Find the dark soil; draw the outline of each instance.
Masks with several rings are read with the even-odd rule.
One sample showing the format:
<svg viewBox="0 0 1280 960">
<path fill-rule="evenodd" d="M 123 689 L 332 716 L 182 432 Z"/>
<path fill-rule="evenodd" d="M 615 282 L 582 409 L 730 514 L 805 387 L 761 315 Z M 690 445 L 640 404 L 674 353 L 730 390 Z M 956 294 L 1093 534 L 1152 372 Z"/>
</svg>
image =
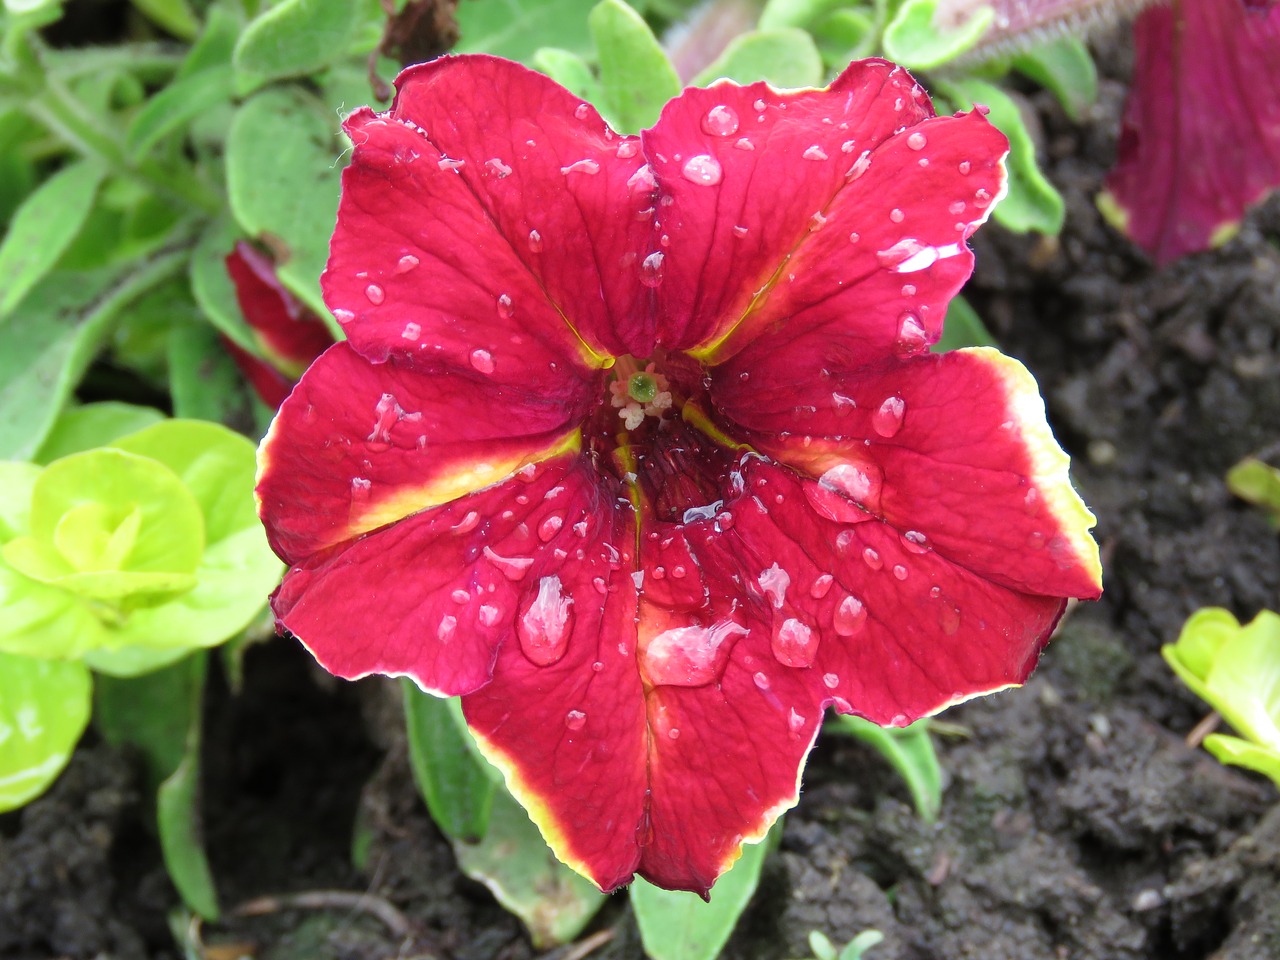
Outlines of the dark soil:
<svg viewBox="0 0 1280 960">
<path fill-rule="evenodd" d="M 945 717 L 965 731 L 939 744 L 948 784 L 940 823 L 922 824 L 883 761 L 858 743 L 827 736 L 811 758 L 801 803 L 788 817 L 781 847 L 725 956 L 770 960 L 807 955 L 806 934 L 818 929 L 840 944 L 869 927 L 885 933 L 869 960 L 1269 960 L 1280 958 L 1280 807 L 1271 783 L 1219 764 L 1182 740 L 1207 710 L 1179 685 L 1158 654 L 1193 609 L 1218 604 L 1247 619 L 1280 598 L 1280 542 L 1259 513 L 1229 496 L 1221 477 L 1237 459 L 1276 443 L 1280 415 L 1280 201 L 1264 205 L 1226 247 L 1158 271 L 1102 223 L 1092 203 L 1113 152 L 1122 87 L 1110 79 L 1089 123 L 1077 127 L 1043 94 L 1034 98 L 1045 126 L 1050 175 L 1069 199 L 1067 229 L 1058 241 L 1029 242 L 988 227 L 977 236 L 978 272 L 968 293 L 1007 351 L 1027 362 L 1042 385 L 1058 436 L 1073 455 L 1076 483 L 1097 515 L 1107 574 L 1103 601 L 1074 610 L 1027 688 L 956 708 Z M 224 919 L 201 930 L 210 958 L 524 958 L 536 955 L 521 927 L 477 884 L 463 877 L 415 794 L 396 724 L 395 687 L 369 680 L 354 686 L 327 679 L 293 644 L 277 641 L 249 652 L 243 691 L 214 690 L 207 723 L 206 831 L 224 903 L 300 891 L 370 892 L 400 911 L 380 916 L 363 905 L 335 899 L 329 909 L 288 909 L 278 901 L 261 917 Z M 164 914 L 174 906 L 131 759 L 88 741 L 49 795 L 0 821 L 0 958 L 177 958 Z M 623 898 L 616 898 L 595 922 L 615 935 L 591 956 L 627 960 L 643 956 Z M 356 819 L 367 845 L 364 871 L 350 865 Z M 1124 48 L 1113 42 L 1102 52 L 1103 67 Z"/>
</svg>

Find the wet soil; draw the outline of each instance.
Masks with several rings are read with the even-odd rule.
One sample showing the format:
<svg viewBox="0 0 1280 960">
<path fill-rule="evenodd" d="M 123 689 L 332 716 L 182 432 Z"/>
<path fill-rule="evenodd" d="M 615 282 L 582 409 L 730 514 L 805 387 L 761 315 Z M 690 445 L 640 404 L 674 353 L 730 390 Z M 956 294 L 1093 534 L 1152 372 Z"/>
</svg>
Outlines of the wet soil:
<svg viewBox="0 0 1280 960">
<path fill-rule="evenodd" d="M 955 709 L 945 717 L 957 730 L 939 741 L 947 782 L 942 818 L 932 827 L 917 819 L 902 787 L 874 754 L 858 743 L 827 736 L 809 761 L 805 790 L 726 957 L 771 960 L 806 956 L 808 931 L 819 929 L 839 944 L 870 927 L 886 935 L 869 960 L 1273 960 L 1280 957 L 1280 806 L 1269 782 L 1219 764 L 1182 740 L 1207 710 L 1178 684 L 1158 655 L 1192 610 L 1223 605 L 1245 619 L 1280 602 L 1280 542 L 1259 513 L 1230 497 L 1221 477 L 1240 457 L 1275 445 L 1280 422 L 1280 200 L 1265 204 L 1226 247 L 1158 271 L 1102 223 L 1092 203 L 1113 153 L 1122 86 L 1111 78 L 1087 124 L 1075 125 L 1043 94 L 1033 98 L 1043 120 L 1050 175 L 1068 197 L 1068 226 L 1059 241 L 1029 241 L 988 227 L 977 236 L 978 270 L 968 292 L 1006 350 L 1028 363 L 1042 385 L 1056 433 L 1074 457 L 1074 479 L 1097 516 L 1107 572 L 1103 600 L 1074 609 L 1027 687 Z M 341 684 L 324 676 L 292 644 L 276 640 L 247 654 L 245 687 L 234 695 L 215 682 L 207 719 L 206 832 L 224 903 L 303 891 L 338 891 L 309 908 L 268 901 L 263 916 L 224 919 L 201 930 L 210 958 L 527 958 L 537 955 L 519 925 L 477 884 L 465 878 L 416 797 L 386 686 Z M 49 795 L 0 821 L 0 958 L 178 958 L 166 915 L 176 905 L 151 834 L 136 760 L 88 739 Z M 643 956 L 624 898 L 609 903 L 592 928 L 613 933 L 591 956 L 627 960 Z M 364 870 L 352 867 L 352 836 L 358 820 Z M 365 892 L 394 909 L 379 912 L 347 895 Z"/>
</svg>

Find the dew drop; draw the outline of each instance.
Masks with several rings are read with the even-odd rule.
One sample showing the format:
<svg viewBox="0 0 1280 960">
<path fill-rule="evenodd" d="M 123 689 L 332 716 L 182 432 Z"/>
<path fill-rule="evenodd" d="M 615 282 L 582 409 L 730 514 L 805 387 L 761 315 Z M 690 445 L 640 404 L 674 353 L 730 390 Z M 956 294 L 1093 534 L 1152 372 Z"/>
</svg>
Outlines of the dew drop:
<svg viewBox="0 0 1280 960">
<path fill-rule="evenodd" d="M 681 731 L 677 728 L 673 727 L 668 730 L 667 735 L 669 739 L 673 740 L 677 740 L 679 738 Z"/>
<path fill-rule="evenodd" d="M 967 206 L 966 201 L 958 200 L 951 203 L 948 208 L 950 214 L 958 216 L 964 212 Z"/>
<path fill-rule="evenodd" d="M 767 675 L 762 672 L 756 672 L 752 678 L 754 683 L 758 689 L 765 691 L 770 688 L 770 683 Z"/>
<path fill-rule="evenodd" d="M 837 634 L 847 637 L 855 634 L 865 623 L 867 616 L 864 604 L 856 597 L 849 595 L 844 598 L 836 608 L 833 614 L 833 626 Z"/>
<path fill-rule="evenodd" d="M 807 668 L 813 663 L 818 648 L 818 639 L 809 626 L 795 618 L 787 618 L 775 629 L 771 641 L 771 647 L 774 657 L 783 665 L 796 668 Z"/>
<path fill-rule="evenodd" d="M 573 731 L 581 730 L 585 725 L 587 718 L 586 714 L 582 711 L 578 710 L 569 710 L 565 717 L 565 724 L 567 728 Z"/>
<path fill-rule="evenodd" d="M 701 154 L 692 157 L 685 163 L 682 169 L 683 176 L 689 181 L 699 185 L 712 186 L 721 182 L 722 176 L 722 169 L 720 163 L 712 156 L 705 154 Z"/>
<path fill-rule="evenodd" d="M 538 533 L 539 539 L 543 542 L 549 542 L 559 532 L 563 525 L 564 519 L 560 514 L 550 514 L 541 522 L 538 528 Z"/>
<path fill-rule="evenodd" d="M 885 399 L 878 409 L 871 416 L 872 427 L 882 438 L 892 438 L 898 433 L 903 423 L 906 408 L 905 401 L 900 397 L 892 396 Z"/>
<path fill-rule="evenodd" d="M 761 572 L 757 578 L 759 586 L 766 596 L 774 609 L 779 610 L 785 605 L 786 592 L 790 584 L 790 575 L 775 562 L 767 569 Z"/>
<path fill-rule="evenodd" d="M 743 137 L 736 140 L 734 145 L 736 149 L 750 152 L 755 150 L 754 144 L 747 138 Z"/>
<path fill-rule="evenodd" d="M 512 300 L 510 296 L 504 293 L 497 298 L 497 311 L 500 318 L 504 319 L 510 319 L 514 312 Z"/>
<path fill-rule="evenodd" d="M 899 318 L 899 328 L 894 347 L 898 355 L 904 358 L 917 355 L 927 348 L 927 335 L 924 327 L 919 318 L 915 313 L 908 311 L 901 314 Z"/>
<path fill-rule="evenodd" d="M 753 109 L 759 113 L 764 111 L 767 105 L 765 100 L 761 98 L 754 101 L 753 104 Z"/>
<path fill-rule="evenodd" d="M 480 517 L 478 511 L 469 511 L 459 522 L 451 527 L 452 532 L 460 534 L 470 532 L 478 525 Z"/>
<path fill-rule="evenodd" d="M 478 618 L 481 624 L 487 627 L 495 626 L 499 621 L 501 617 L 501 610 L 497 606 L 486 604 L 480 606 L 477 612 Z"/>
<path fill-rule="evenodd" d="M 381 305 L 385 299 L 385 291 L 380 285 L 371 283 L 365 287 L 365 294 L 370 303 L 376 306 Z"/>
<path fill-rule="evenodd" d="M 818 480 L 820 485 L 843 495 L 856 503 L 864 504 L 875 500 L 882 487 L 882 480 L 876 467 L 870 464 L 863 465 L 850 463 L 840 463 L 825 471 Z"/>
<path fill-rule="evenodd" d="M 850 232 L 849 239 L 850 243 L 855 244 L 859 242 L 860 238 L 860 234 L 857 232 Z"/>
<path fill-rule="evenodd" d="M 593 672 L 599 673 L 604 670 L 605 664 L 601 661 L 597 661 L 592 662 L 591 668 Z"/>
<path fill-rule="evenodd" d="M 958 166 L 959 172 L 963 175 L 968 175 L 971 171 L 971 164 L 969 160 L 965 160 L 960 162 Z"/>
<path fill-rule="evenodd" d="M 470 363 L 473 368 L 479 372 L 486 374 L 492 374 L 495 369 L 495 364 L 490 353 L 482 349 L 474 349 L 470 355 Z"/>
<path fill-rule="evenodd" d="M 535 665 L 547 666 L 559 661 L 565 654 L 571 629 L 573 598 L 563 595 L 561 580 L 555 575 L 541 577 L 537 590 L 531 597 L 517 621 L 517 635 L 524 655 Z"/>
<path fill-rule="evenodd" d="M 944 633 L 949 636 L 954 635 L 959 629 L 961 617 L 959 609 L 946 600 L 942 602 L 939 612 L 939 623 Z"/>
<path fill-rule="evenodd" d="M 531 252 L 538 253 L 542 251 L 543 247 L 543 239 L 541 233 L 536 229 L 529 231 L 528 240 L 528 246 Z"/>
<path fill-rule="evenodd" d="M 927 536 L 922 532 L 914 530 L 909 530 L 901 535 L 901 541 L 905 549 L 918 555 L 926 553 L 930 550 L 928 543 Z"/>
<path fill-rule="evenodd" d="M 865 563 L 873 570 L 878 571 L 883 568 L 883 561 L 878 551 L 870 547 L 866 547 L 863 551 L 863 558 Z"/>
<path fill-rule="evenodd" d="M 788 728 L 790 733 L 793 738 L 798 738 L 802 731 L 807 719 L 791 707 L 788 718 Z"/>
<path fill-rule="evenodd" d="M 991 195 L 987 190 L 980 188 L 974 193 L 974 204 L 977 208 L 982 209 L 989 205 L 991 201 Z"/>
<path fill-rule="evenodd" d="M 455 159 L 447 157 L 441 157 L 437 162 L 439 169 L 445 171 L 460 172 L 465 166 L 465 160 Z"/>
<path fill-rule="evenodd" d="M 835 579 L 829 574 L 823 574 L 816 579 L 810 588 L 810 595 L 815 599 L 820 599 L 826 596 Z"/>
<path fill-rule="evenodd" d="M 483 549 L 484 556 L 500 570 L 506 578 L 512 581 L 520 581 L 525 577 L 533 563 L 533 558 L 509 557 L 498 554 L 486 545 Z"/>
<path fill-rule="evenodd" d="M 466 603 L 470 596 L 469 592 L 467 590 L 459 588 L 452 591 L 451 598 L 455 603 L 462 604 Z"/>
<path fill-rule="evenodd" d="M 585 158 L 560 168 L 563 175 L 576 174 L 594 175 L 598 173 L 600 169 L 599 163 L 593 159 Z"/>
<path fill-rule="evenodd" d="M 707 685 L 717 679 L 728 651 L 724 644 L 731 638 L 748 634 L 747 628 L 733 621 L 724 619 L 709 626 L 696 625 L 669 629 L 654 636 L 644 649 L 643 660 L 644 672 L 652 684 L 690 687 Z"/>
<path fill-rule="evenodd" d="M 822 149 L 820 145 L 814 144 L 805 149 L 802 155 L 804 159 L 814 161 L 824 161 L 828 159 L 826 152 Z"/>
<path fill-rule="evenodd" d="M 352 322 L 355 318 L 355 314 L 349 310 L 338 308 L 332 311 L 334 317 L 340 325 L 344 326 Z"/>
<path fill-rule="evenodd" d="M 1027 542 L 1030 547 L 1037 550 L 1044 548 L 1046 542 L 1045 533 L 1038 531 L 1034 531 L 1027 537 Z"/>
<path fill-rule="evenodd" d="M 825 686 L 829 689 L 834 689 L 840 684 L 839 676 L 835 673 L 829 673 L 824 674 L 822 679 Z"/>
<path fill-rule="evenodd" d="M 580 103 L 575 109 L 574 114 L 575 118 L 581 121 L 586 120 L 590 113 L 590 108 L 588 104 L 584 103 Z"/>
<path fill-rule="evenodd" d="M 852 153 L 856 145 L 854 140 L 843 141 L 840 148 L 842 153 L 847 154 Z"/>
<path fill-rule="evenodd" d="M 498 158 L 491 158 L 485 162 L 485 167 L 499 179 L 504 179 L 511 175 L 512 171 L 511 167 Z"/>
<path fill-rule="evenodd" d="M 445 615 L 441 620 L 438 626 L 437 633 L 438 639 L 443 643 L 448 643 L 456 633 L 457 625 L 457 618 L 451 615 Z"/>
<path fill-rule="evenodd" d="M 892 569 L 894 577 L 900 581 L 906 581 L 908 574 L 908 570 L 903 564 L 897 564 Z"/>
<path fill-rule="evenodd" d="M 738 238 L 742 238 L 748 235 L 748 227 L 736 225 L 732 229 L 733 235 Z"/>
<path fill-rule="evenodd" d="M 722 137 L 730 136 L 738 131 L 740 125 L 738 115 L 734 109 L 726 105 L 716 105 L 702 118 L 701 125 L 703 131 L 710 135 Z"/>
<path fill-rule="evenodd" d="M 371 487 L 371 480 L 359 477 L 354 477 L 351 482 L 351 496 L 354 501 L 367 501 Z"/>
<path fill-rule="evenodd" d="M 410 254 L 406 254 L 399 259 L 397 263 L 396 272 L 400 274 L 404 274 L 413 270 L 419 266 L 420 262 L 418 257 Z"/>
<path fill-rule="evenodd" d="M 599 594 L 604 595 L 608 594 L 608 589 L 606 581 L 601 577 L 597 577 L 592 580 L 593 586 Z"/>
<path fill-rule="evenodd" d="M 901 223 L 905 218 L 904 212 L 899 208 L 894 208 L 890 209 L 889 216 L 890 220 L 894 223 Z"/>
<path fill-rule="evenodd" d="M 664 270 L 663 264 L 664 256 L 661 252 L 650 253 L 642 262 L 640 269 L 640 280 L 643 285 L 650 288 L 657 288 L 662 282 Z"/>
<path fill-rule="evenodd" d="M 917 292 L 917 287 L 913 284 L 904 284 L 901 289 L 901 295 L 905 298 L 909 298 L 915 296 Z"/>
<path fill-rule="evenodd" d="M 922 150 L 927 144 L 927 138 L 923 133 L 915 132 L 908 136 L 907 141 L 907 145 L 911 150 L 918 151 Z"/>
<path fill-rule="evenodd" d="M 616 150 L 616 157 L 619 159 L 630 159 L 636 156 L 639 150 L 639 142 L 634 139 L 628 139 L 620 142 Z"/>
</svg>

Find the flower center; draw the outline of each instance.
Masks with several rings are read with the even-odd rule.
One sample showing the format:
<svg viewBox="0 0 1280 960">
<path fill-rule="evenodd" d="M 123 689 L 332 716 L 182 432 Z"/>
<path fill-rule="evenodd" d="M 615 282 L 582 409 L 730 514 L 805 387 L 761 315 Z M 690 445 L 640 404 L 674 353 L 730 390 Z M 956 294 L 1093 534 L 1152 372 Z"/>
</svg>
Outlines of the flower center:
<svg viewBox="0 0 1280 960">
<path fill-rule="evenodd" d="M 622 357 L 615 365 L 615 378 L 609 383 L 611 407 L 615 408 L 627 431 L 637 430 L 647 417 L 662 418 L 673 406 L 673 396 L 667 377 L 657 371 L 655 362 L 649 362 L 641 367 L 642 362 L 631 357 Z"/>
</svg>

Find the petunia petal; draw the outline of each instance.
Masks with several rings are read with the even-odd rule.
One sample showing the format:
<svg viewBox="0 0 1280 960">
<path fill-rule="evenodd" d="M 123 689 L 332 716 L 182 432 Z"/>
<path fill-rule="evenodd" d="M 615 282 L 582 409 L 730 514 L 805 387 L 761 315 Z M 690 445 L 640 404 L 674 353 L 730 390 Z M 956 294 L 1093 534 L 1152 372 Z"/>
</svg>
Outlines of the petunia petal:
<svg viewBox="0 0 1280 960">
<path fill-rule="evenodd" d="M 673 202 L 663 215 L 664 271 L 660 292 L 660 341 L 718 364 L 755 340 L 769 340 L 751 355 L 753 363 L 807 334 L 849 363 L 880 356 L 899 345 L 907 313 L 912 315 L 907 347 L 922 351 L 937 335 L 946 303 L 971 271 L 972 258 L 965 242 L 1003 190 L 1005 139 L 980 114 L 936 119 L 921 88 L 902 68 L 875 60 L 854 63 L 827 90 L 778 93 L 762 83 L 743 88 L 726 82 L 704 90 L 690 90 L 668 105 L 656 127 L 642 136 L 664 195 Z M 770 187 L 785 181 L 786 191 Z"/>
<path fill-rule="evenodd" d="M 1176 0 L 1171 4 L 1152 5 L 1139 16 L 1134 27 L 1135 75 L 1126 105 L 1116 164 L 1107 179 L 1103 206 L 1119 220 L 1125 232 L 1161 265 L 1221 242 L 1233 232 L 1246 210 L 1280 182 L 1280 7 L 1271 3 L 1257 10 L 1241 0 Z"/>
<path fill-rule="evenodd" d="M 549 664 L 567 656 L 575 638 L 598 632 L 602 600 L 592 582 L 632 584 L 627 574 L 616 574 L 626 560 L 611 544 L 626 538 L 599 482 L 578 456 L 566 454 L 526 469 L 513 478 L 314 555 L 291 569 L 272 603 L 278 622 L 301 640 L 329 672 L 352 679 L 374 673 L 411 677 L 424 689 L 443 695 L 466 694 L 486 683 L 502 644 Z"/>
<path fill-rule="evenodd" d="M 652 178 L 637 175 L 643 162 L 637 140 L 612 133 L 593 109 L 544 76 L 502 59 L 475 56 L 443 59 L 409 69 L 397 80 L 398 94 L 389 113 L 358 109 L 345 123 L 356 150 L 343 182 L 343 198 L 324 284 L 326 298 L 357 348 L 375 359 L 389 351 L 410 351 L 424 360 L 437 356 L 457 368 L 492 366 L 491 375 L 533 386 L 546 381 L 548 363 L 567 361 L 597 367 L 606 355 L 651 349 L 651 290 L 641 282 L 643 257 L 649 246 L 656 195 Z M 479 364 L 472 362 L 478 349 L 488 356 Z"/>
<path fill-rule="evenodd" d="M 1095 521 L 1071 486 L 1067 472 L 1069 459 L 1052 437 L 1035 381 L 1020 363 L 989 348 L 974 348 L 902 361 L 887 361 L 878 367 L 808 379 L 799 368 L 793 378 L 743 382 L 718 370 L 712 393 L 724 414 L 743 427 L 754 448 L 807 474 L 806 496 L 819 513 L 847 520 L 883 518 L 917 554 L 933 550 L 965 569 L 1014 590 L 1060 597 L 1095 598 L 1100 592 L 1101 572 L 1096 545 L 1088 531 Z"/>
<path fill-rule="evenodd" d="M 295 381 L 310 363 L 333 343 L 333 337 L 322 321 L 280 283 L 271 260 L 247 242 L 240 240 L 225 258 L 226 269 L 233 282 L 238 303 L 246 321 L 255 334 L 266 356 L 280 372 Z M 244 351 L 232 352 L 239 364 Z"/>
<path fill-rule="evenodd" d="M 383 364 L 370 364 L 346 342 L 333 347 L 313 364 L 281 408 L 260 450 L 257 496 L 270 541 L 277 554 L 291 563 L 422 510 L 445 503 L 501 480 L 525 466 L 578 446 L 578 425 L 588 402 L 584 381 L 573 381 L 575 391 L 544 397 L 462 377 L 423 375 L 411 362 L 395 356 Z"/>
</svg>

